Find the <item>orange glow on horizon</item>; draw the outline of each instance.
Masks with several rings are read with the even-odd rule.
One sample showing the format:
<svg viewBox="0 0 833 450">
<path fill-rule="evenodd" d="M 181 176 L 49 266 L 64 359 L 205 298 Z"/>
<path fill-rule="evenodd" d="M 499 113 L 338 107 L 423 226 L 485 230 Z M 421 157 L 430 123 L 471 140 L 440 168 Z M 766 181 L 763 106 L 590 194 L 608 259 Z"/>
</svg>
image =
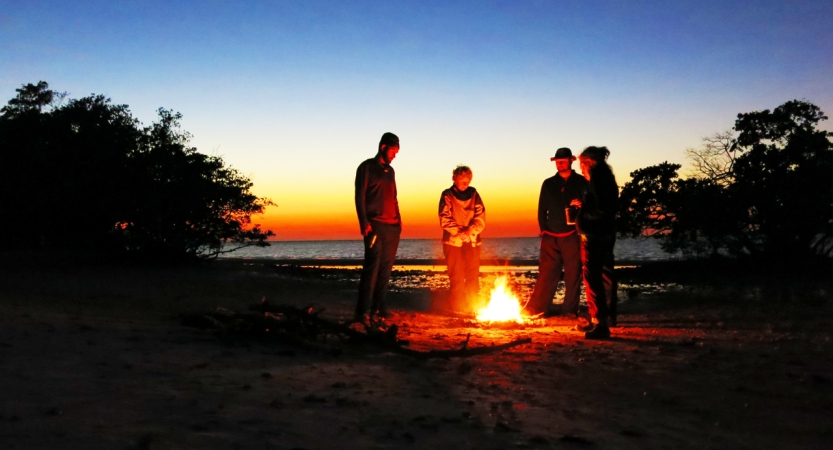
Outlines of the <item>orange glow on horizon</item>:
<svg viewBox="0 0 833 450">
<path fill-rule="evenodd" d="M 357 219 L 354 210 L 345 208 L 327 213 L 306 211 L 291 214 L 278 208 L 269 208 L 263 216 L 255 218 L 252 223 L 260 224 L 262 230 L 272 230 L 275 234 L 274 240 L 357 240 L 361 238 Z M 493 237 L 531 237 L 539 235 L 536 217 L 536 209 L 528 207 L 524 210 L 487 205 L 487 226 L 483 234 L 484 240 Z M 403 226 L 402 239 L 440 239 L 442 233 L 435 210 L 432 208 L 426 211 L 416 211 L 402 210 Z"/>
</svg>

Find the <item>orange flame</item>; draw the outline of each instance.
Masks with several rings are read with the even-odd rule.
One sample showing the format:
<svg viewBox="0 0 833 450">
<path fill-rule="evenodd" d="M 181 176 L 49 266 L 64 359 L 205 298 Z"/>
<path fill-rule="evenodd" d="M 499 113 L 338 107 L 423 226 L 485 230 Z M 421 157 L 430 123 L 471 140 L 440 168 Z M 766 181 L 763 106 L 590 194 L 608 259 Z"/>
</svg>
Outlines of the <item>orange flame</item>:
<svg viewBox="0 0 833 450">
<path fill-rule="evenodd" d="M 481 309 L 476 316 L 477 319 L 483 321 L 515 321 L 519 323 L 523 322 L 521 315 L 521 306 L 519 301 L 509 288 L 506 274 L 495 279 L 495 286 L 491 293 L 490 301 L 486 308 Z"/>
</svg>

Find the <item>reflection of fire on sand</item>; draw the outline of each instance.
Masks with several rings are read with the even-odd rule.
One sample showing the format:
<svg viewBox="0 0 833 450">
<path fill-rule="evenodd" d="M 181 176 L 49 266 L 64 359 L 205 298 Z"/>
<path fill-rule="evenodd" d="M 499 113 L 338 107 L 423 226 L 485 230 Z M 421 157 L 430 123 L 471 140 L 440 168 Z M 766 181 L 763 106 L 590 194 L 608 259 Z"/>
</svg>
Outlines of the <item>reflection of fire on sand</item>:
<svg viewBox="0 0 833 450">
<path fill-rule="evenodd" d="M 326 319 L 321 316 L 324 310 L 311 307 L 299 308 L 289 305 L 271 305 L 265 297 L 260 304 L 249 306 L 250 313 L 239 313 L 220 308 L 213 313 L 183 315 L 183 324 L 227 336 L 234 335 L 267 339 L 294 344 L 310 350 L 317 350 L 336 355 L 341 353 L 341 346 L 324 344 L 329 338 L 335 338 L 340 342 L 375 346 L 377 349 L 422 358 L 451 357 L 467 357 L 499 352 L 516 346 L 531 343 L 531 337 L 523 337 L 496 345 L 493 340 L 490 344 L 479 347 L 469 347 L 471 332 L 467 334 L 459 349 L 431 348 L 426 351 L 410 348 L 411 340 L 399 339 L 400 325 L 391 321 L 371 318 L 368 323 L 354 321 L 343 323 Z M 477 313 L 475 319 L 464 320 L 460 325 L 467 328 L 496 329 L 517 328 L 533 324 L 532 320 L 523 318 L 521 314 L 522 306 L 508 284 L 507 275 L 501 275 L 496 278 L 488 304 Z M 422 321 L 416 312 L 412 317 L 416 326 Z M 408 324 L 402 324 L 407 334 L 412 334 Z M 476 336 L 483 337 L 481 333 L 474 332 Z M 424 347 L 423 342 L 416 347 Z"/>
<path fill-rule="evenodd" d="M 25 269 L 14 264 L 0 272 L 0 375 L 5 389 L 0 401 L 0 448 L 415 448 L 557 448 L 592 444 L 598 448 L 825 448 L 829 443 L 829 411 L 833 405 L 829 283 L 802 287 L 790 303 L 776 303 L 764 297 L 728 305 L 726 299 L 774 294 L 772 289 L 734 291 L 629 282 L 623 275 L 620 326 L 610 341 L 586 341 L 569 320 L 557 317 L 498 322 L 447 316 L 427 312 L 431 296 L 445 288 L 429 289 L 431 274 L 404 271 L 393 276 L 415 282 L 391 291 L 392 316 L 385 322 L 412 355 L 327 332 L 310 344 L 280 338 L 275 328 L 247 328 L 249 313 L 266 323 L 267 315 L 313 315 L 340 327 L 352 316 L 358 271 L 279 267 L 264 261 L 219 261 L 210 267 L 150 269 L 76 266 L 71 270 L 40 264 Z M 178 314 L 196 311 L 219 313 L 225 332 L 214 336 L 179 324 Z M 245 310 L 265 296 L 274 303 L 269 309 Z M 292 322 L 310 330 L 327 324 L 313 320 Z M 502 346 L 525 339 L 529 342 L 510 348 Z M 248 329 L 248 338 L 233 332 Z"/>
</svg>

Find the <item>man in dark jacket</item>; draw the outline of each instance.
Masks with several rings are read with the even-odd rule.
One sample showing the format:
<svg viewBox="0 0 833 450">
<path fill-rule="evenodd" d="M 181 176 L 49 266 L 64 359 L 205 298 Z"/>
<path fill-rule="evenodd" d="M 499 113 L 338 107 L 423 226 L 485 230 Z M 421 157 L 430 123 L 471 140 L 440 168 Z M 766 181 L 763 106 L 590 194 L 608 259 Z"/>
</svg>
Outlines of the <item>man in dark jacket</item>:
<svg viewBox="0 0 833 450">
<path fill-rule="evenodd" d="M 385 301 L 388 285 L 401 234 L 401 222 L 394 171 L 390 164 L 399 151 L 399 139 L 394 133 L 384 133 L 380 141 L 376 156 L 361 163 L 357 170 L 355 182 L 355 203 L 361 232 L 364 238 L 364 263 L 360 281 L 357 306 L 355 311 L 354 320 L 363 322 L 368 309 L 371 316 L 388 317 Z"/>
<path fill-rule="evenodd" d="M 577 209 L 570 206 L 571 202 L 582 197 L 588 183 L 586 179 L 572 170 L 571 165 L 575 158 L 569 148 L 564 147 L 557 150 L 551 161 L 555 161 L 557 174 L 543 181 L 540 193 L 538 207 L 538 220 L 541 237 L 538 276 L 532 296 L 526 309 L 531 314 L 543 313 L 548 316 L 561 314 L 576 316 L 579 308 L 581 276 L 580 239 L 576 231 L 574 219 Z M 554 294 L 564 269 L 565 297 L 560 310 L 550 311 Z"/>
</svg>

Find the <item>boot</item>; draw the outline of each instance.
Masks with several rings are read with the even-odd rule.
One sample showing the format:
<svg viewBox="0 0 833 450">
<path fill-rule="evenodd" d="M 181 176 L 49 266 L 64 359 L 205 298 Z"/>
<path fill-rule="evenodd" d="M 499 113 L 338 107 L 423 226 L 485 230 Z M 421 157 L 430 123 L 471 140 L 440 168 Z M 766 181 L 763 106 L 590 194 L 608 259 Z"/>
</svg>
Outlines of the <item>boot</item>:
<svg viewBox="0 0 833 450">
<path fill-rule="evenodd" d="M 595 326 L 592 330 L 585 333 L 585 339 L 606 339 L 610 338 L 610 330 L 606 324 L 600 323 Z"/>
</svg>

